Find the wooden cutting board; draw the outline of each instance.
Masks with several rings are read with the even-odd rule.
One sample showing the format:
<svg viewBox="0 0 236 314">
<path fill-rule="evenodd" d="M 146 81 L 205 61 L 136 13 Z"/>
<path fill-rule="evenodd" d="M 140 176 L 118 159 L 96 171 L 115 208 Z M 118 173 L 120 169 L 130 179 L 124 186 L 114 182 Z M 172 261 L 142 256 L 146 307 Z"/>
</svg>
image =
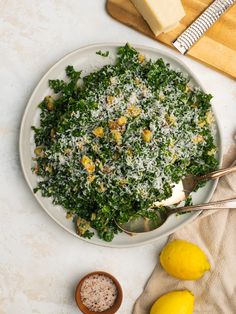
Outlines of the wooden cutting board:
<svg viewBox="0 0 236 314">
<path fill-rule="evenodd" d="M 228 10 L 188 52 L 187 55 L 196 59 L 226 74 L 236 79 L 236 4 Z M 165 34 L 161 34 L 156 38 L 145 21 L 129 0 L 107 0 L 107 10 L 110 15 L 117 20 L 143 33 L 148 36 L 153 38 L 173 48 L 172 41 L 178 37 L 184 30 L 189 25 L 197 18 L 212 1 L 210 0 L 182 0 L 186 12 L 186 16 L 181 21 L 180 25 L 173 30 Z"/>
</svg>

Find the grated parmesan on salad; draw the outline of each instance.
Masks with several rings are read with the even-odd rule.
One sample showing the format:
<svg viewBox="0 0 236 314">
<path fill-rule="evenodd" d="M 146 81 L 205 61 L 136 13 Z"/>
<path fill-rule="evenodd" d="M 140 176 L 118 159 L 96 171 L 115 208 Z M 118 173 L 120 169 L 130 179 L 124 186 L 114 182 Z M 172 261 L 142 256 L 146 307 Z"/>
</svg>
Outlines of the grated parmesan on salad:
<svg viewBox="0 0 236 314">
<path fill-rule="evenodd" d="M 115 221 L 122 223 L 141 215 L 153 219 L 158 219 L 154 211 L 150 209 L 154 202 L 165 200 L 171 196 L 173 185 L 189 174 L 201 175 L 217 168 L 216 147 L 213 136 L 214 128 L 214 119 L 210 102 L 212 96 L 205 93 L 200 89 L 192 86 L 187 75 L 173 69 L 161 59 L 149 60 L 127 44 L 118 49 L 116 62 L 112 65 L 108 64 L 100 69 L 84 77 L 70 65 L 66 69 L 68 81 L 50 79 L 49 84 L 55 94 L 45 98 L 39 106 L 41 110 L 40 128 L 33 127 L 35 134 L 35 166 L 33 170 L 40 178 L 35 192 L 40 190 L 43 196 L 52 197 L 53 203 L 61 205 L 66 209 L 68 217 L 73 217 L 78 234 L 89 239 L 96 232 L 101 239 L 111 242 L 118 229 Z"/>
</svg>

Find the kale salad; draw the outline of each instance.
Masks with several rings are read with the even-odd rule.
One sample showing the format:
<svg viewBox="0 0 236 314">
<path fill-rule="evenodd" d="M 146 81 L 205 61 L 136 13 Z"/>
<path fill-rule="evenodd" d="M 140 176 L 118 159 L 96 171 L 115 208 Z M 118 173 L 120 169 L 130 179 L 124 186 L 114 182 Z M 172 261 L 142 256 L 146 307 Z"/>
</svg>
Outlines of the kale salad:
<svg viewBox="0 0 236 314">
<path fill-rule="evenodd" d="M 216 147 L 213 134 L 214 120 L 210 102 L 212 97 L 198 88 L 193 87 L 187 75 L 175 70 L 161 59 L 149 60 L 128 44 L 117 49 L 116 64 L 109 64 L 85 76 L 71 65 L 65 68 L 67 79 L 63 80 L 48 80 L 53 94 L 48 96 L 39 104 L 40 111 L 40 127 L 33 126 L 35 143 L 33 172 L 38 176 L 38 183 L 34 193 L 40 191 L 43 197 L 51 197 L 54 204 L 64 207 L 67 218 L 73 219 L 78 234 L 83 237 L 90 238 L 96 233 L 102 240 L 111 241 L 119 231 L 115 221 L 121 224 L 140 215 L 154 219 L 157 208 L 152 209 L 153 203 L 167 199 L 171 196 L 173 186 L 188 174 L 202 175 L 217 168 Z M 110 53 L 99 51 L 100 58 L 106 58 Z"/>
</svg>

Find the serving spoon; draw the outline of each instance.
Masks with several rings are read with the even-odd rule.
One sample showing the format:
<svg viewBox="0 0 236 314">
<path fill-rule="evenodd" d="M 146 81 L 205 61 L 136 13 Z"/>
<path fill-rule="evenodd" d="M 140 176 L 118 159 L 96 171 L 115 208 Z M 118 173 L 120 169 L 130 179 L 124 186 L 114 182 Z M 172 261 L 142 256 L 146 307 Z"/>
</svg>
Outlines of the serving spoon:
<svg viewBox="0 0 236 314">
<path fill-rule="evenodd" d="M 180 202 L 185 200 L 195 189 L 200 182 L 205 182 L 209 180 L 213 180 L 219 178 L 228 174 L 236 171 L 236 166 L 225 168 L 219 170 L 208 173 L 201 176 L 196 176 L 191 174 L 182 179 L 179 183 L 174 185 L 172 189 L 172 196 L 169 198 L 160 202 L 155 202 L 152 207 L 168 206 L 180 203 Z"/>
<path fill-rule="evenodd" d="M 164 201 L 154 203 L 154 207 L 165 206 L 167 216 L 163 217 L 165 211 L 156 211 L 158 214 L 162 213 L 162 218 L 157 216 L 157 220 L 153 221 L 145 217 L 139 217 L 135 219 L 129 221 L 123 224 L 116 223 L 119 228 L 127 233 L 139 233 L 148 232 L 160 227 L 171 214 L 179 212 L 193 211 L 200 210 L 198 206 L 209 205 L 213 203 L 209 203 L 201 205 L 197 205 L 185 207 L 179 207 L 171 208 L 167 206 L 179 203 L 187 198 L 200 182 L 216 179 L 236 171 L 236 166 L 225 168 L 200 176 L 190 175 L 185 177 L 182 181 L 174 187 L 172 197 Z M 228 208 L 227 206 L 222 208 Z M 211 209 L 217 209 L 215 207 Z M 204 211 L 205 209 L 200 208 Z M 223 200 L 219 202 L 224 202 Z M 209 207 L 206 209 L 210 209 Z"/>
<path fill-rule="evenodd" d="M 185 196 L 188 197 L 189 195 L 196 187 L 200 182 L 206 181 L 219 178 L 226 175 L 236 171 L 236 166 L 231 167 L 225 168 L 218 170 L 214 171 L 207 174 L 202 175 L 202 176 L 188 175 L 182 180 L 183 188 L 184 193 L 185 191 Z"/>
<path fill-rule="evenodd" d="M 184 213 L 196 211 L 216 210 L 225 209 L 236 209 L 236 198 L 229 199 L 218 201 L 201 204 L 189 206 L 177 207 L 167 207 L 160 209 L 153 209 L 158 219 L 152 220 L 145 217 L 141 217 L 130 220 L 126 223 L 122 224 L 117 224 L 120 229 L 128 234 L 133 235 L 142 233 L 149 232 L 158 228 L 165 222 L 170 215 L 178 213 Z"/>
</svg>

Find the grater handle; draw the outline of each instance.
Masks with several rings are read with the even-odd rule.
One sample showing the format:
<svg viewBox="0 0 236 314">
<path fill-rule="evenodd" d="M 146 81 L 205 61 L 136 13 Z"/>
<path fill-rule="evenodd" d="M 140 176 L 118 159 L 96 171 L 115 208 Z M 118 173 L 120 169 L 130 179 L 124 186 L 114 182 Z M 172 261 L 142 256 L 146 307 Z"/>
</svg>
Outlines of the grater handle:
<svg viewBox="0 0 236 314">
<path fill-rule="evenodd" d="M 173 44 L 182 54 L 186 54 L 187 52 L 200 38 L 231 6 L 236 2 L 236 0 L 215 0 L 182 34 L 175 40 L 174 39 Z"/>
</svg>

